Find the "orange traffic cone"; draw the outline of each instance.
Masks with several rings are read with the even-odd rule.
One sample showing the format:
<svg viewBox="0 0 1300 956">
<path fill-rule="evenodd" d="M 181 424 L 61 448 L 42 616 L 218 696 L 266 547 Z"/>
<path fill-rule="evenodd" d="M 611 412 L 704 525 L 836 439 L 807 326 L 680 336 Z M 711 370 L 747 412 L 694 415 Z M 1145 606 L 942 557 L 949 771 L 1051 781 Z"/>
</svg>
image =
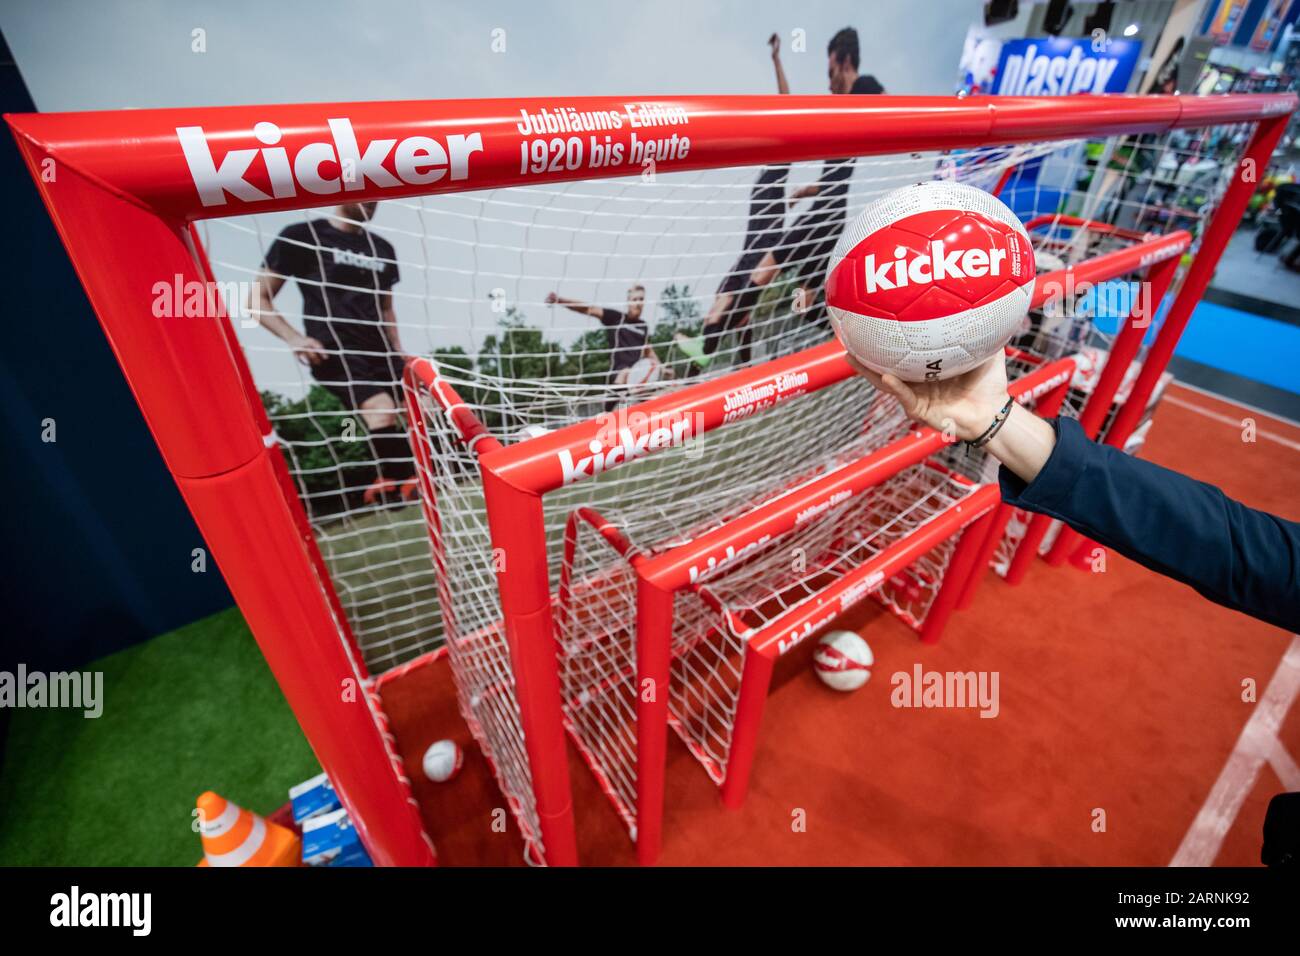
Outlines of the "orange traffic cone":
<svg viewBox="0 0 1300 956">
<path fill-rule="evenodd" d="M 301 840 L 295 832 L 238 806 L 213 792 L 207 791 L 197 798 L 201 837 L 205 856 L 198 866 L 226 867 L 231 866 L 301 866 Z"/>
</svg>

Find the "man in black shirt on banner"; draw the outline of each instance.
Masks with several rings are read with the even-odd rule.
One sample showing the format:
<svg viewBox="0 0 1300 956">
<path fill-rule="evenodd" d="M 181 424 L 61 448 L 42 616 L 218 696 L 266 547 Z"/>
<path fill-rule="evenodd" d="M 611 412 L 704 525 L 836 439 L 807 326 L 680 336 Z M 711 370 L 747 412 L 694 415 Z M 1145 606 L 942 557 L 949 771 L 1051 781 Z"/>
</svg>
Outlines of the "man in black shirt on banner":
<svg viewBox="0 0 1300 956">
<path fill-rule="evenodd" d="M 646 290 L 642 285 L 636 284 L 629 288 L 625 312 L 589 304 L 583 301 L 565 298 L 553 292 L 547 294 L 545 301 L 549 305 L 558 304 L 575 312 L 599 319 L 605 329 L 607 346 L 611 363 L 607 384 L 613 386 L 628 384 L 629 371 L 643 359 L 657 360 L 656 354 L 649 342 L 649 328 L 642 317 Z M 607 401 L 607 410 L 617 405 L 617 398 L 611 396 Z M 669 370 L 665 369 L 660 374 L 667 374 Z"/>
<path fill-rule="evenodd" d="M 300 362 L 308 366 L 314 379 L 338 397 L 348 411 L 361 415 L 379 472 L 362 497 L 367 504 L 410 497 L 414 490 L 414 468 L 407 439 L 399 423 L 397 388 L 404 361 L 390 292 L 400 277 L 392 244 L 363 227 L 373 217 L 377 202 L 341 204 L 331 218 L 319 218 L 286 226 L 272 243 L 254 289 L 251 308 L 263 326 L 290 345 Z M 295 279 L 303 298 L 303 333 L 292 327 L 274 307 L 274 298 L 289 278 Z"/>
</svg>

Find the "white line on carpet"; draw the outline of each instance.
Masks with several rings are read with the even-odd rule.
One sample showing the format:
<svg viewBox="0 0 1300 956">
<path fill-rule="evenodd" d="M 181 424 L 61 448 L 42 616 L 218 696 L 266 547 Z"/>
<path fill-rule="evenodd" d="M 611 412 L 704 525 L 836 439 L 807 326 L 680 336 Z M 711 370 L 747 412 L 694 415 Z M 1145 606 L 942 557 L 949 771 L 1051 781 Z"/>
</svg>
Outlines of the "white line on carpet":
<svg viewBox="0 0 1300 956">
<path fill-rule="evenodd" d="M 1300 690 L 1300 636 L 1294 636 L 1268 685 L 1259 699 L 1219 777 L 1173 858 L 1169 866 L 1210 866 L 1217 857 L 1225 837 L 1236 819 L 1242 805 L 1254 785 L 1261 767 L 1267 761 L 1282 766 L 1279 775 L 1288 789 L 1293 782 L 1285 778 L 1296 768 L 1293 760 L 1287 768 L 1285 761 L 1274 757 L 1281 748 L 1278 732 L 1288 711 Z M 1281 755 L 1290 761 L 1289 753 Z"/>
</svg>

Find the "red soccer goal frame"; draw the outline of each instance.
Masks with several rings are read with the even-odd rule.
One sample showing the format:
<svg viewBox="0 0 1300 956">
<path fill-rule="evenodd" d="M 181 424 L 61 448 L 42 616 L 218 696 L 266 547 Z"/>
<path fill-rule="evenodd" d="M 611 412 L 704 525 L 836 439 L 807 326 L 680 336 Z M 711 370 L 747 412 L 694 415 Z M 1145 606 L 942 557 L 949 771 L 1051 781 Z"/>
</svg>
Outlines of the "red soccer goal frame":
<svg viewBox="0 0 1300 956">
<path fill-rule="evenodd" d="M 398 178 L 391 151 L 379 159 L 391 184 L 364 178 L 346 187 L 350 198 L 358 201 L 625 174 L 627 169 L 561 169 L 539 177 L 520 173 L 519 109 L 621 110 L 629 100 L 668 103 L 690 115 L 691 145 L 687 158 L 659 163 L 664 172 L 775 162 L 961 148 L 1069 137 L 1148 133 L 1234 122 L 1256 123 L 1243 159 L 1264 169 L 1297 102 L 1293 94 L 1220 97 L 1164 96 L 995 97 L 727 97 L 523 99 L 250 106 L 6 116 L 19 147 L 162 454 L 296 717 L 377 864 L 420 865 L 436 861 L 375 694 L 375 683 L 360 660 L 227 316 L 222 308 L 205 320 L 156 320 L 150 309 L 159 279 L 214 283 L 193 224 L 205 218 L 321 206 L 330 197 L 306 188 L 274 189 L 253 126 L 272 122 L 287 156 L 333 143 L 329 119 L 345 117 L 360 144 L 415 135 L 479 138 L 480 149 L 466 177 L 414 182 Z M 1201 239 L 1201 245 L 1119 424 L 1135 417 L 1165 364 L 1256 184 L 1244 161 Z M 527 569 L 540 527 L 528 522 L 501 531 L 518 559 L 500 585 L 515 624 L 513 646 L 527 649 L 541 665 L 552 644 L 544 568 Z M 204 205 L 176 131 L 200 126 L 213 149 L 249 151 L 242 196 L 224 191 L 220 206 Z M 534 746 L 555 752 L 565 746 L 545 675 L 525 657 L 515 661 L 522 716 Z M 576 862 L 567 769 L 536 781 L 548 863 Z M 484 454 L 486 486 L 497 513 L 530 512 L 532 493 L 511 482 L 536 469 L 529 443 Z M 338 180 L 338 154 L 311 169 L 317 181 Z"/>
</svg>

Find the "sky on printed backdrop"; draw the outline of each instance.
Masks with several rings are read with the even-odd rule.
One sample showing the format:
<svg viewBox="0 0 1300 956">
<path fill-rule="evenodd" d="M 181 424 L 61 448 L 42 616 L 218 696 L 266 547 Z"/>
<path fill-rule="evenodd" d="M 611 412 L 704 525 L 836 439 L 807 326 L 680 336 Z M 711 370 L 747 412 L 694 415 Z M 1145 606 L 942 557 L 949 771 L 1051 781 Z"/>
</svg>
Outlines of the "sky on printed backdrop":
<svg viewBox="0 0 1300 956">
<path fill-rule="evenodd" d="M 39 110 L 47 111 L 288 102 L 603 94 L 767 93 L 776 91 L 766 40 L 773 31 L 782 34 L 785 69 L 793 93 L 826 92 L 826 42 L 842 26 L 855 25 L 861 36 L 863 70 L 874 74 L 891 93 L 951 94 L 967 26 L 982 16 L 980 0 L 928 0 L 924 2 L 747 0 L 665 0 L 655 3 L 567 2 L 475 3 L 410 0 L 222 0 L 143 0 L 89 3 L 60 0 L 9 0 L 0 7 L 0 24 Z M 551 241 L 530 234 L 541 255 L 518 254 L 518 232 L 502 223 L 494 239 L 492 219 L 519 219 L 521 207 L 489 206 L 463 198 L 436 205 L 385 203 L 374 226 L 393 242 L 404 271 L 395 302 L 405 345 L 412 351 L 456 343 L 473 350 L 495 326 L 496 316 L 484 307 L 491 288 L 499 288 L 562 341 L 571 341 L 591 320 L 537 305 L 550 288 L 617 307 L 631 278 L 648 278 L 649 320 L 655 321 L 654 300 L 667 281 L 688 279 L 702 306 L 740 247 L 749 177 L 717 173 L 710 205 L 691 207 L 714 222 L 688 243 L 658 242 L 651 258 L 632 264 L 650 249 L 625 240 L 617 258 L 599 257 L 622 229 L 619 218 L 591 215 L 599 208 L 617 208 L 624 216 L 655 213 L 610 183 L 585 208 L 566 198 L 568 216 L 551 220 Z M 299 214 L 255 217 L 212 224 L 208 238 L 219 279 L 249 279 L 270 237 Z M 306 382 L 284 346 L 259 328 L 241 331 L 258 382 L 294 394 Z M 277 302 L 296 325 L 297 293 L 285 291 Z M 206 53 L 191 51 L 193 29 L 205 30 Z M 805 30 L 806 53 L 790 49 L 794 30 Z M 504 29 L 505 53 L 492 52 L 493 30 Z M 558 253 L 591 242 L 590 256 Z M 442 236 L 430 259 L 429 231 Z M 568 223 L 588 230 L 574 241 Z"/>
</svg>

